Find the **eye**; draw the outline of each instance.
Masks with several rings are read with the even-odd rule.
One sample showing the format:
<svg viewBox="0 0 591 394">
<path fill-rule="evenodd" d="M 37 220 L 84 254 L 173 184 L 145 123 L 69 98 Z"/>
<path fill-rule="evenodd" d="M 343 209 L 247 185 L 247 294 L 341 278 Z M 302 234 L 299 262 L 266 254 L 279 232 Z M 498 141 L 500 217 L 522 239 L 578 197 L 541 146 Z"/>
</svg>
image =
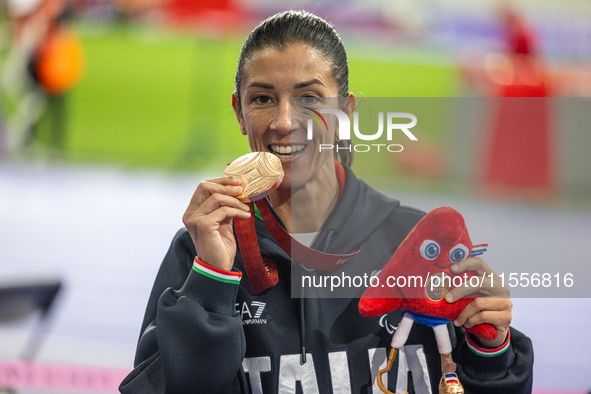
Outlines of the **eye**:
<svg viewBox="0 0 591 394">
<path fill-rule="evenodd" d="M 266 96 L 256 96 L 253 101 L 257 104 L 266 104 L 270 102 L 270 97 Z"/>
<path fill-rule="evenodd" d="M 422 257 L 428 260 L 432 260 L 436 258 L 439 254 L 440 250 L 438 243 L 432 240 L 424 240 L 420 247 L 420 253 Z"/>
<path fill-rule="evenodd" d="M 303 96 L 305 97 L 301 97 L 300 102 L 306 105 L 313 105 L 318 103 L 319 102 L 319 98 L 314 96 Z"/>
<path fill-rule="evenodd" d="M 468 249 L 465 245 L 461 244 L 458 244 L 451 249 L 450 253 L 450 257 L 451 261 L 455 263 L 459 262 L 463 260 L 467 257 L 469 253 Z"/>
</svg>

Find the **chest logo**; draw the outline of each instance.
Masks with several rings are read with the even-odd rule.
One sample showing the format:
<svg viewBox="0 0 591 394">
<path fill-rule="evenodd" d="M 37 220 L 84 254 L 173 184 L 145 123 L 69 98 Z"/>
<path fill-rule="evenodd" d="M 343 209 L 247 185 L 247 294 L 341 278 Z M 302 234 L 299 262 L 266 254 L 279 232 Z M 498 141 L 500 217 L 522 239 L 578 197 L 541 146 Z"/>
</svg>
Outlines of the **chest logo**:
<svg viewBox="0 0 591 394">
<path fill-rule="evenodd" d="M 236 303 L 236 313 L 241 316 L 242 324 L 244 325 L 263 324 L 267 324 L 267 320 L 265 311 L 266 303 L 257 301 L 253 301 L 249 304 L 248 302 Z"/>
</svg>

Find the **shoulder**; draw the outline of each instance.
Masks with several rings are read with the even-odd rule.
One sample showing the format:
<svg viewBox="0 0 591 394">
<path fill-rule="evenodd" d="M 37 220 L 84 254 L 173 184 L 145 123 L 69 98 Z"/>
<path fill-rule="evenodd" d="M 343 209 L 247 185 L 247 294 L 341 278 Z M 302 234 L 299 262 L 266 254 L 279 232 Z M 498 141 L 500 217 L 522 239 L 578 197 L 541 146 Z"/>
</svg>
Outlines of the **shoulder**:
<svg viewBox="0 0 591 394">
<path fill-rule="evenodd" d="M 396 245 L 396 247 L 404 240 L 417 224 L 424 216 L 425 212 L 419 209 L 404 205 L 399 204 L 389 215 L 380 228 L 380 233 L 384 235 L 392 245 Z"/>
<path fill-rule="evenodd" d="M 391 222 L 395 222 L 401 225 L 414 227 L 418 222 L 421 219 L 427 214 L 424 211 L 416 208 L 400 204 L 391 214 L 389 220 Z"/>
<path fill-rule="evenodd" d="M 373 212 L 378 213 L 387 214 L 387 222 L 394 225 L 406 227 L 410 226 L 410 228 L 414 227 L 419 220 L 427 214 L 424 211 L 410 206 L 401 204 L 400 200 L 387 196 L 368 185 L 362 180 L 356 177 L 353 171 L 347 166 L 343 165 L 348 181 L 359 184 L 359 193 L 360 199 L 364 200 L 367 205 L 371 206 Z"/>
</svg>

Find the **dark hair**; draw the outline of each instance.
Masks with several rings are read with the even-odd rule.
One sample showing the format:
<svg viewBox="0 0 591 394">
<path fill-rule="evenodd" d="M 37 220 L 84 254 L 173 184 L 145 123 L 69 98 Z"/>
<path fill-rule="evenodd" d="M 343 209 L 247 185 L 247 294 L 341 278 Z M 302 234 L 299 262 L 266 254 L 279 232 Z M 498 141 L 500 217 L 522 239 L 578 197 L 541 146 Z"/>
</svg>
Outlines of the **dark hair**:
<svg viewBox="0 0 591 394">
<path fill-rule="evenodd" d="M 258 51 L 269 47 L 279 50 L 284 50 L 289 44 L 303 43 L 320 52 L 330 63 L 332 70 L 332 76 L 337 85 L 339 96 L 344 97 L 348 94 L 348 78 L 349 74 L 346 50 L 339 35 L 331 24 L 314 14 L 304 11 L 296 11 L 290 10 L 269 17 L 254 29 L 243 44 L 239 57 L 235 79 L 235 84 L 237 105 L 240 106 L 240 88 L 245 63 Z M 338 152 L 342 163 L 352 165 L 353 152 L 349 152 L 350 141 L 336 141 L 341 147 Z"/>
</svg>

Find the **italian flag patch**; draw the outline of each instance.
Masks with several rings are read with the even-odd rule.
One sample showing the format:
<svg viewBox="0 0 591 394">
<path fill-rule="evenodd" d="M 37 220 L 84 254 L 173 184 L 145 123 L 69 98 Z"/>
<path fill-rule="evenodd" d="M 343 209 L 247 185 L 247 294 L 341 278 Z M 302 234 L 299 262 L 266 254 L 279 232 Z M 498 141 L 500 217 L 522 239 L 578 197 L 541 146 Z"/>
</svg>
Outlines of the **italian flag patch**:
<svg viewBox="0 0 591 394">
<path fill-rule="evenodd" d="M 467 333 L 466 334 L 467 343 L 469 348 L 476 354 L 483 357 L 492 357 L 497 356 L 505 352 L 509 348 L 510 344 L 510 329 L 507 336 L 507 339 L 504 344 L 497 348 L 493 349 L 486 349 L 479 346 L 473 341 Z"/>
<path fill-rule="evenodd" d="M 217 268 L 209 265 L 203 262 L 196 257 L 193 264 L 193 269 L 197 272 L 210 278 L 221 282 L 239 285 L 242 276 L 241 272 L 228 271 Z"/>
</svg>

